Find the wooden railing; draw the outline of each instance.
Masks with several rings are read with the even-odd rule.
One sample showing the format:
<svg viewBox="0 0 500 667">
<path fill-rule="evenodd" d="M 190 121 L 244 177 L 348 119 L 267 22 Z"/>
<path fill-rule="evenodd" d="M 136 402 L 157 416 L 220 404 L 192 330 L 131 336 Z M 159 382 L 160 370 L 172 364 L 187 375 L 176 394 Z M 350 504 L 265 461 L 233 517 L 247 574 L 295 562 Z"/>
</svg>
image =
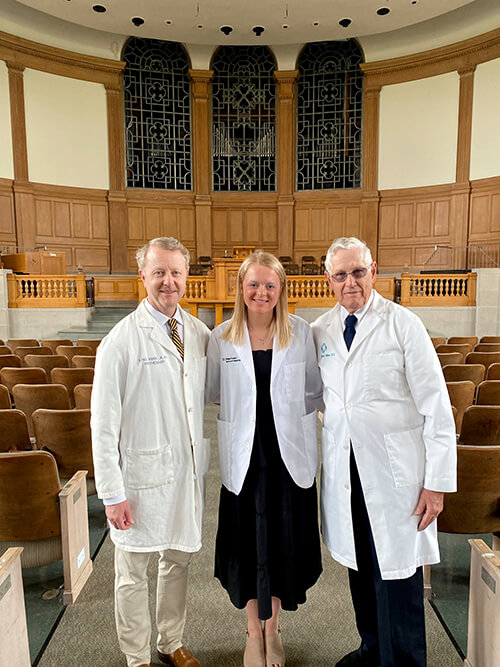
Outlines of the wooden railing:
<svg viewBox="0 0 500 667">
<path fill-rule="evenodd" d="M 477 273 L 468 273 L 466 274 L 401 274 L 401 306 L 476 306 L 476 287 Z"/>
<path fill-rule="evenodd" d="M 85 276 L 81 274 L 75 275 L 30 275 L 8 274 L 7 278 L 8 290 L 8 308 L 81 308 L 86 307 L 86 289 Z"/>
</svg>

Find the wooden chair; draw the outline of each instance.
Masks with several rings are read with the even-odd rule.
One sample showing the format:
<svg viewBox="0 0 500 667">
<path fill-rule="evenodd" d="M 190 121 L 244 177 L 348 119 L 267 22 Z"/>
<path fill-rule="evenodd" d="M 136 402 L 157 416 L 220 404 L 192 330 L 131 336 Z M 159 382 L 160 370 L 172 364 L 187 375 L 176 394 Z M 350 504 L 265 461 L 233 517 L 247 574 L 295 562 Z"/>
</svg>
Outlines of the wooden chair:
<svg viewBox="0 0 500 667">
<path fill-rule="evenodd" d="M 500 380 L 500 363 L 494 363 L 489 366 L 488 371 L 486 377 L 487 380 Z"/>
<path fill-rule="evenodd" d="M 63 603 L 67 605 L 76 599 L 93 569 L 89 549 L 88 512 L 85 481 L 86 471 L 79 471 L 62 489 L 54 457 L 49 452 L 36 451 L 0 454 L 0 551 L 13 546 L 23 547 L 21 561 L 23 567 L 39 567 L 63 559 L 64 582 Z"/>
<path fill-rule="evenodd" d="M 48 381 L 50 381 L 50 373 L 52 369 L 60 367 L 65 368 L 69 368 L 69 361 L 66 356 L 53 354 L 51 355 L 33 355 L 29 354 L 24 359 L 24 363 L 26 367 L 39 367 L 44 369 L 47 375 Z"/>
<path fill-rule="evenodd" d="M 80 384 L 93 384 L 94 369 L 90 368 L 54 368 L 51 372 L 51 379 L 53 383 L 63 384 L 67 387 L 70 397 L 71 406 L 74 407 L 74 387 Z"/>
<path fill-rule="evenodd" d="M 477 387 L 476 405 L 500 405 L 500 380 L 485 380 Z"/>
<path fill-rule="evenodd" d="M 473 352 L 499 352 L 500 350 L 500 343 L 478 343 L 474 348 Z"/>
<path fill-rule="evenodd" d="M 479 342 L 482 343 L 500 343 L 500 336 L 482 336 Z"/>
<path fill-rule="evenodd" d="M 29 435 L 26 417 L 24 413 L 20 410 L 11 408 L 9 409 L 0 410 L 0 452 L 23 451 L 31 449 L 31 443 Z"/>
<path fill-rule="evenodd" d="M 500 446 L 484 446 L 457 444 L 457 493 L 444 494 L 444 508 L 437 521 L 438 531 L 450 533 L 471 534 L 491 533 L 500 531 Z"/>
<path fill-rule="evenodd" d="M 98 347 L 101 342 L 101 339 L 78 339 L 76 342 L 76 346 L 86 346 L 91 348 L 92 350 L 92 355 L 96 356 L 95 355 Z"/>
<path fill-rule="evenodd" d="M 293 263 L 293 260 L 291 256 L 285 255 L 287 256 L 284 255 L 280 256 L 279 255 L 278 260 L 284 265 Z"/>
<path fill-rule="evenodd" d="M 32 416 L 36 440 L 38 448 L 49 451 L 55 457 L 62 483 L 73 476 L 78 470 L 86 470 L 87 495 L 92 495 L 96 493 L 92 452 L 90 424 L 90 410 L 86 409 L 65 410 L 53 409 L 37 409 Z"/>
<path fill-rule="evenodd" d="M 78 409 L 90 409 L 91 405 L 91 400 L 92 384 L 82 384 L 75 386 L 74 391 L 75 407 Z"/>
<path fill-rule="evenodd" d="M 450 364 L 458 364 L 462 363 L 463 359 L 462 354 L 458 352 L 449 352 L 445 353 L 437 353 L 441 366 L 443 367 Z"/>
<path fill-rule="evenodd" d="M 303 276 L 305 267 L 309 264 L 313 264 L 316 265 L 316 260 L 314 256 L 310 255 L 303 255 L 301 259 L 301 269 Z"/>
<path fill-rule="evenodd" d="M 76 355 L 72 359 L 72 366 L 76 368 L 95 368 L 96 356 Z"/>
<path fill-rule="evenodd" d="M 455 421 L 456 425 L 456 432 L 460 433 L 464 411 L 468 407 L 473 404 L 476 385 L 471 381 L 461 381 L 457 382 L 446 382 L 451 404 L 457 409 L 457 413 Z"/>
<path fill-rule="evenodd" d="M 311 264 L 304 264 L 302 268 L 302 274 L 305 275 L 320 275 L 320 269 L 319 265 L 314 263 L 309 263 Z"/>
<path fill-rule="evenodd" d="M 454 382 L 466 380 L 472 381 L 476 386 L 484 380 L 486 370 L 483 364 L 451 364 L 443 367 L 443 372 L 446 382 Z"/>
<path fill-rule="evenodd" d="M 482 446 L 500 445 L 500 406 L 472 405 L 465 409 L 463 416 L 462 424 L 458 443 L 465 445 L 484 445 Z"/>
<path fill-rule="evenodd" d="M 92 356 L 94 353 L 91 347 L 87 346 L 67 346 L 61 345 L 56 347 L 56 353 L 59 355 L 63 355 L 67 357 L 71 366 L 71 361 L 74 355 L 81 355 Z"/>
<path fill-rule="evenodd" d="M 30 438 L 35 436 L 32 420 L 32 415 L 34 411 L 40 408 L 59 410 L 71 410 L 71 405 L 68 390 L 64 385 L 58 384 L 18 384 L 13 387 L 12 392 L 16 408 L 22 411 L 26 416 Z"/>
<path fill-rule="evenodd" d="M 47 384 L 47 376 L 43 368 L 36 367 L 30 368 L 26 367 L 22 368 L 9 367 L 0 368 L 0 379 L 2 384 L 6 386 L 12 395 L 12 389 L 17 383 L 30 384 Z"/>
<path fill-rule="evenodd" d="M 57 346 L 62 345 L 69 346 L 74 345 L 72 341 L 68 339 L 42 339 L 40 345 L 50 347 L 52 350 L 53 354 L 57 354 L 56 353 Z"/>
<path fill-rule="evenodd" d="M 8 355 L 0 355 L 0 369 L 7 367 L 15 367 L 19 368 L 23 365 L 20 357 L 14 354 Z"/>
<path fill-rule="evenodd" d="M 459 363 L 463 363 L 465 358 L 466 354 L 472 351 L 472 346 L 469 344 L 442 344 L 435 347 L 437 354 L 449 353 L 453 353 L 458 352 L 463 357 Z"/>
<path fill-rule="evenodd" d="M 473 346 L 478 343 L 478 336 L 450 336 L 447 342 L 450 344 L 469 344 Z"/>
<path fill-rule="evenodd" d="M 487 370 L 492 363 L 500 363 L 500 352 L 471 352 L 466 355 L 465 362 L 467 365 L 468 363 L 475 364 L 483 364 Z"/>
<path fill-rule="evenodd" d="M 26 366 L 25 359 L 26 355 L 45 356 L 53 356 L 52 350 L 48 347 L 44 346 L 40 346 L 34 347 L 35 346 L 27 347 L 20 346 L 16 348 L 16 355 L 20 357 L 22 362 L 23 366 Z"/>
<path fill-rule="evenodd" d="M 298 264 L 294 263 L 289 263 L 291 264 L 287 264 L 284 266 L 286 275 L 299 275 L 300 273 L 300 269 Z"/>
<path fill-rule="evenodd" d="M 439 345 L 445 344 L 446 342 L 446 338 L 444 337 L 431 337 L 431 340 L 435 348 Z"/>
<path fill-rule="evenodd" d="M 12 353 L 12 351 L 10 347 L 2 344 L 0 346 L 0 356 L 7 355 L 11 355 Z"/>
<path fill-rule="evenodd" d="M 1 384 L 0 385 L 0 409 L 7 410 L 11 408 L 11 402 L 10 393 L 7 387 Z"/>
<path fill-rule="evenodd" d="M 41 345 L 37 339 L 8 339 L 7 344 L 11 349 L 14 354 L 17 347 L 35 347 Z"/>
</svg>

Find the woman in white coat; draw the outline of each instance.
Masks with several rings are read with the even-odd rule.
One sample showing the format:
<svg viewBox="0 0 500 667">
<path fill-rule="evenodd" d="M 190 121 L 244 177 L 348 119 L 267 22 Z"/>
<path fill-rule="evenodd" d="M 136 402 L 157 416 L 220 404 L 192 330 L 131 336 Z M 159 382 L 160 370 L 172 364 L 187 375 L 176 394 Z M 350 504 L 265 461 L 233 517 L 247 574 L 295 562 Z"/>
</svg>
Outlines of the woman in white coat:
<svg viewBox="0 0 500 667">
<path fill-rule="evenodd" d="M 206 401 L 220 402 L 218 437 L 222 483 L 215 560 L 215 573 L 235 606 L 246 609 L 248 622 L 244 667 L 284 666 L 285 660 L 279 629 L 279 609 L 295 610 L 306 598 L 306 590 L 315 583 L 321 572 L 321 562 L 315 479 L 318 462 L 316 431 L 316 407 L 321 406 L 321 383 L 310 326 L 304 320 L 288 314 L 286 274 L 279 261 L 267 252 L 256 251 L 243 261 L 238 274 L 238 286 L 233 317 L 212 332 L 208 347 Z"/>
</svg>

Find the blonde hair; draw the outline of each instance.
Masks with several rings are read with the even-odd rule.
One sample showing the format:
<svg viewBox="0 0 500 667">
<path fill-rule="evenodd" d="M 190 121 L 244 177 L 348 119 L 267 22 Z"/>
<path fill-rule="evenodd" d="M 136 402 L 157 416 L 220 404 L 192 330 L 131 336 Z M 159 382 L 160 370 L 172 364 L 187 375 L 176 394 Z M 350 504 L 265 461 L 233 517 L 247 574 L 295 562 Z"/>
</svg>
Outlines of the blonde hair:
<svg viewBox="0 0 500 667">
<path fill-rule="evenodd" d="M 291 340 L 291 327 L 288 312 L 287 283 L 285 270 L 277 258 L 270 253 L 260 250 L 256 250 L 245 259 L 239 269 L 237 279 L 237 287 L 235 305 L 233 314 L 221 337 L 233 344 L 242 345 L 245 337 L 247 314 L 247 308 L 243 298 L 242 285 L 247 272 L 252 265 L 262 265 L 274 271 L 277 275 L 280 283 L 281 293 L 274 310 L 270 333 L 277 336 L 279 349 L 290 346 Z"/>
</svg>

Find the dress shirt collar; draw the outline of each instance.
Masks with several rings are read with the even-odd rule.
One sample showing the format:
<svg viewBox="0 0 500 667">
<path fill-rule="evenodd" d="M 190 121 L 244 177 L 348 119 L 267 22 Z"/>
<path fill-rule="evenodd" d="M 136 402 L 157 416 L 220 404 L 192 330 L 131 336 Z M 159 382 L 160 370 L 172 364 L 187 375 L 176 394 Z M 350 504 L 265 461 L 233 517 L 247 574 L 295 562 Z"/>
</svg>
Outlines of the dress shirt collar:
<svg viewBox="0 0 500 667">
<path fill-rule="evenodd" d="M 369 309 L 373 301 L 374 295 L 374 290 L 372 289 L 370 296 L 367 302 L 360 308 L 353 313 L 357 319 L 357 324 L 361 320 Z M 340 307 L 341 313 L 341 317 L 342 323 L 345 323 L 345 319 L 350 313 L 342 306 Z"/>
<path fill-rule="evenodd" d="M 161 326 L 165 328 L 170 336 L 170 327 L 168 322 L 171 318 L 167 316 L 153 307 L 146 297 L 145 302 L 145 306 L 148 311 L 152 316 Z M 177 308 L 173 316 L 177 320 L 178 326 L 178 331 L 182 341 L 183 339 L 183 324 L 182 311 L 178 304 Z"/>
</svg>

